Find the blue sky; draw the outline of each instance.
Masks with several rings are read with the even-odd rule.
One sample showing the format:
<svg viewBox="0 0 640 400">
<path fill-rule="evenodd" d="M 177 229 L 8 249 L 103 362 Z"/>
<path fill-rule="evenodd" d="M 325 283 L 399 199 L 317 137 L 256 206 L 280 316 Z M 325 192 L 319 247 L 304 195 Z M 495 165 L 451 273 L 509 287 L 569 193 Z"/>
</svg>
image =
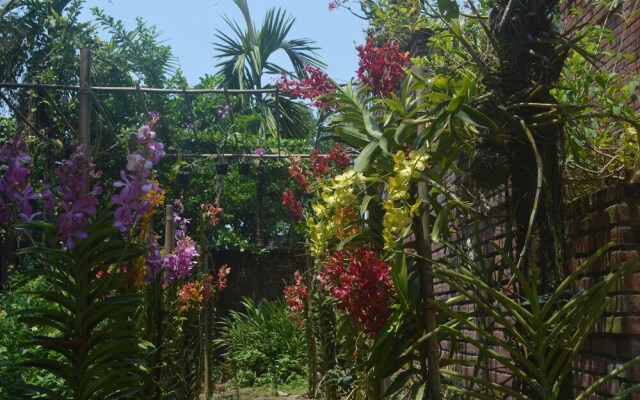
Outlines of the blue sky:
<svg viewBox="0 0 640 400">
<path fill-rule="evenodd" d="M 123 21 L 126 27 L 131 28 L 137 16 L 141 17 L 149 24 L 155 25 L 162 34 L 161 38 L 172 47 L 175 56 L 179 59 L 179 63 L 191 85 L 198 83 L 198 78 L 206 73 L 211 74 L 215 72 L 214 66 L 217 62 L 214 58 L 213 42 L 216 29 L 227 29 L 222 17 L 226 15 L 231 19 L 242 21 L 241 14 L 232 0 L 87 0 L 81 20 L 91 20 L 90 7 L 101 7 L 107 14 Z M 267 9 L 279 6 L 296 19 L 290 34 L 290 38 L 310 38 L 317 42 L 319 56 L 328 66 L 327 71 L 332 78 L 340 82 L 348 80 L 353 76 L 357 67 L 357 56 L 354 46 L 363 41 L 363 33 L 364 23 L 343 9 L 328 11 L 329 0 L 248 0 L 253 19 L 260 23 Z M 274 60 L 282 64 L 285 58 L 279 57 Z"/>
</svg>

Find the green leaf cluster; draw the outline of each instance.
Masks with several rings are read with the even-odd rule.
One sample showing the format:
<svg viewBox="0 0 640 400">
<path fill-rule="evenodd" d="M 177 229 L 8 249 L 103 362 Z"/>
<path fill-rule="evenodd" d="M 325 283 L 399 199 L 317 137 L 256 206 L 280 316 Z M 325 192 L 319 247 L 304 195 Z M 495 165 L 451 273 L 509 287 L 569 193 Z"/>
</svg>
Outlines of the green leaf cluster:
<svg viewBox="0 0 640 400">
<path fill-rule="evenodd" d="M 234 380 L 235 384 L 241 387 L 259 384 L 283 384 L 304 376 L 307 359 L 306 344 L 302 329 L 291 319 L 291 315 L 283 299 L 255 301 L 245 297 L 242 301 L 244 312 L 234 311 L 220 321 L 221 335 L 215 342 L 222 352 L 223 360 L 221 368 L 226 378 Z"/>
<path fill-rule="evenodd" d="M 117 268 L 121 263 L 131 261 L 142 255 L 145 249 L 141 246 L 123 241 L 119 230 L 113 227 L 113 219 L 110 213 L 104 212 L 87 226 L 87 239 L 77 241 L 76 249 L 71 250 L 43 247 L 31 247 L 20 250 L 21 254 L 33 254 L 43 258 L 44 267 L 40 273 L 49 286 L 43 289 L 27 292 L 48 302 L 48 307 L 32 307 L 15 312 L 21 322 L 37 327 L 46 328 L 47 335 L 36 335 L 24 345 L 48 350 L 49 356 L 29 359 L 21 363 L 22 367 L 36 368 L 53 374 L 63 381 L 65 392 L 35 385 L 24 385 L 23 390 L 46 393 L 47 398 L 63 400 L 70 398 L 79 400 L 123 398 L 141 393 L 150 383 L 148 371 L 144 364 L 143 355 L 149 344 L 139 339 L 134 315 L 142 300 L 141 296 L 128 290 L 128 275 Z M 55 235 L 55 227 L 45 223 L 30 223 L 20 226 L 36 234 Z"/>
</svg>

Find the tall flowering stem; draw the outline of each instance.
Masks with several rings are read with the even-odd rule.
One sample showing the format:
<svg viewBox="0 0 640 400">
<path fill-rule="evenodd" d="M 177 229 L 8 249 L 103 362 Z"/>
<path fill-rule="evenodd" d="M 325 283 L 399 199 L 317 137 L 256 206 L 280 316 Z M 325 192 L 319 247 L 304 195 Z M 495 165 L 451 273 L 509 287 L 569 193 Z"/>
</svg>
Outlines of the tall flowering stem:
<svg viewBox="0 0 640 400">
<path fill-rule="evenodd" d="M 217 275 L 217 280 L 216 285 L 218 289 L 218 290 L 222 291 L 223 290 L 227 287 L 228 283 L 228 276 L 232 270 L 225 264 L 220 267 L 220 268 Z"/>
<path fill-rule="evenodd" d="M 59 195 L 59 202 L 60 212 L 56 218 L 56 223 L 58 230 L 58 239 L 65 243 L 66 248 L 73 249 L 75 245 L 74 239 L 85 239 L 87 235 L 84 229 L 89 224 L 89 217 L 96 215 L 99 202 L 98 197 L 102 192 L 102 188 L 96 183 L 91 187 L 90 180 L 99 178 L 102 173 L 94 171 L 94 165 L 90 163 L 85 150 L 85 145 L 79 145 L 69 160 L 57 163 L 56 174 L 61 183 L 56 189 Z"/>
<path fill-rule="evenodd" d="M 181 199 L 174 200 L 174 213 L 173 217 L 175 229 L 175 239 L 177 239 L 175 249 L 162 260 L 165 274 L 163 278 L 165 283 L 169 284 L 179 280 L 187 280 L 197 262 L 197 259 L 200 255 L 196 248 L 196 243 L 191 237 L 187 235 L 187 226 L 191 221 L 181 215 L 184 213 L 184 206 Z"/>
<path fill-rule="evenodd" d="M 156 134 L 154 130 L 160 118 L 160 114 L 154 111 L 149 113 L 147 123 L 139 129 L 136 135 L 138 148 L 126 156 L 127 163 L 125 169 L 120 171 L 120 180 L 115 182 L 113 186 L 120 191 L 111 197 L 111 202 L 117 207 L 114 216 L 114 226 L 133 237 L 137 236 L 146 245 L 148 250 L 143 259 L 144 263 L 137 265 L 132 274 L 150 281 L 158 274 L 166 269 L 165 261 L 162 255 L 160 246 L 151 226 L 151 219 L 156 209 L 165 202 L 165 194 L 158 182 L 152 178 L 152 169 L 165 154 L 164 145 L 156 140 Z M 136 279 L 137 284 L 141 284 L 140 279 Z M 146 265 L 144 273 L 140 270 Z"/>
<path fill-rule="evenodd" d="M 299 315 L 303 313 L 307 299 L 309 295 L 308 287 L 304 282 L 304 277 L 298 270 L 294 274 L 294 283 L 291 285 L 285 286 L 284 291 L 284 297 L 289 309 L 294 315 L 291 317 L 296 321 L 301 323 Z"/>
<path fill-rule="evenodd" d="M 203 278 L 184 283 L 178 291 L 178 302 L 181 304 L 180 309 L 184 311 L 196 308 L 200 310 L 204 308 L 205 304 L 226 288 L 227 284 L 227 278 L 231 270 L 226 264 L 220 267 L 217 276 L 217 280 L 214 284 L 212 275 L 206 274 Z"/>
<path fill-rule="evenodd" d="M 163 144 L 155 140 L 156 134 L 153 130 L 158 121 L 159 115 L 156 111 L 149 114 L 149 121 L 137 132 L 137 139 L 140 149 L 134 151 L 127 156 L 126 170 L 120 170 L 121 180 L 114 183 L 114 187 L 120 189 L 119 193 L 111 197 L 112 203 L 117 206 L 114 226 L 118 227 L 122 232 L 126 232 L 139 223 L 145 217 L 149 217 L 164 198 L 164 194 L 157 183 L 150 179 L 152 167 L 158 163 L 165 153 Z"/>
<path fill-rule="evenodd" d="M 210 226 L 216 226 L 220 221 L 220 214 L 224 213 L 224 208 L 220 207 L 219 201 L 219 197 L 216 197 L 214 204 L 209 203 L 200 205 L 201 210 L 205 212 L 206 218 L 208 219 Z"/>
<path fill-rule="evenodd" d="M 357 173 L 351 168 L 328 180 L 321 186 L 315 200 L 311 206 L 312 212 L 306 219 L 310 243 L 309 248 L 311 255 L 315 257 L 322 257 L 327 249 L 330 242 L 335 239 L 344 240 L 346 235 L 355 234 L 360 228 L 358 224 L 354 224 L 357 213 L 354 209 L 358 195 L 364 190 L 365 176 L 361 173 Z"/>
<path fill-rule="evenodd" d="M 286 189 L 282 195 L 282 204 L 286 211 L 287 215 L 292 222 L 297 224 L 303 217 L 304 212 L 302 207 L 302 203 L 296 199 L 295 193 L 290 189 Z"/>
<path fill-rule="evenodd" d="M 301 158 L 296 156 L 290 157 L 290 166 L 288 170 L 290 175 L 299 188 L 305 193 L 311 192 L 311 182 L 332 178 L 337 174 L 346 170 L 351 163 L 351 159 L 340 143 L 336 142 L 326 155 L 320 154 L 320 150 L 316 148 L 311 152 L 310 159 L 310 165 L 307 170 L 303 167 Z M 285 189 L 282 195 L 282 204 L 292 222 L 297 223 L 303 218 L 304 212 L 301 201 L 297 199 L 293 189 Z"/>
<path fill-rule="evenodd" d="M 167 272 L 166 280 L 167 284 L 179 279 L 183 280 L 188 277 L 196 263 L 197 258 L 199 254 L 197 250 L 195 241 L 188 236 L 185 236 L 177 242 L 174 252 L 166 256 L 164 260 Z"/>
<path fill-rule="evenodd" d="M 383 206 L 385 213 L 383 220 L 383 236 L 386 250 L 393 251 L 397 246 L 409 233 L 413 218 L 418 215 L 421 202 L 420 200 L 411 201 L 410 184 L 413 180 L 414 182 L 427 167 L 427 155 L 414 150 L 407 154 L 405 151 L 399 150 L 393 157 L 394 162 L 393 173 L 387 176 L 385 180 L 387 195 L 383 202 Z"/>
</svg>

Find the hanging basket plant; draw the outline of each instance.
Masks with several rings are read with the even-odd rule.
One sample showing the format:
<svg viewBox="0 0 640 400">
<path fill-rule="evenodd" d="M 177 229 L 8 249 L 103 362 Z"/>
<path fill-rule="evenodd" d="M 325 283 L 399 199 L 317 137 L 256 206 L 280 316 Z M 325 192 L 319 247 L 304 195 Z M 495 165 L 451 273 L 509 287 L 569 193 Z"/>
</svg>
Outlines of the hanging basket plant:
<svg viewBox="0 0 640 400">
<path fill-rule="evenodd" d="M 221 162 L 216 163 L 216 173 L 219 175 L 226 175 L 228 174 L 229 164 L 223 161 L 219 161 Z"/>
<path fill-rule="evenodd" d="M 182 166 L 176 175 L 176 180 L 179 187 L 186 190 L 187 189 L 191 179 L 191 167 L 189 166 Z"/>
<path fill-rule="evenodd" d="M 250 174 L 251 170 L 251 163 L 246 161 L 240 161 L 238 165 L 238 170 L 239 174 L 245 176 Z"/>
</svg>

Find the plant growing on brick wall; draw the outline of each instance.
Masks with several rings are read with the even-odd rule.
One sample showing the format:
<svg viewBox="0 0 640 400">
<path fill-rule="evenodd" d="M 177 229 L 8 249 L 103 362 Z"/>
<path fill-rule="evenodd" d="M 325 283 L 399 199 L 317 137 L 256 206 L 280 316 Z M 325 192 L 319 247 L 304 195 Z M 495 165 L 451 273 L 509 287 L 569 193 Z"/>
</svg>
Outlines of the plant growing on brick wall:
<svg viewBox="0 0 640 400">
<path fill-rule="evenodd" d="M 569 55 L 562 72 L 564 78 L 553 92 L 562 104 L 568 105 L 567 114 L 558 118 L 567 122 L 565 128 L 568 140 L 566 141 L 568 186 L 574 191 L 573 196 L 589 192 L 602 186 L 602 182 L 623 181 L 631 180 L 640 183 L 640 165 L 638 161 L 638 147 L 640 143 L 640 126 L 635 115 L 639 106 L 637 90 L 640 83 L 637 73 L 638 60 L 632 49 L 639 31 L 636 24 L 640 11 L 636 2 L 603 1 L 599 2 L 576 1 L 569 4 L 564 4 L 561 9 L 563 27 L 582 50 Z M 608 16 L 601 23 L 594 15 Z"/>
<path fill-rule="evenodd" d="M 593 285 L 577 292 L 571 292 L 576 282 L 593 262 L 605 254 L 610 244 L 599 250 L 585 261 L 550 293 L 541 294 L 536 280 L 529 280 L 499 245 L 493 244 L 511 275 L 507 288 L 519 286 L 520 297 L 514 297 L 505 292 L 502 279 L 492 283 L 481 278 L 487 266 L 453 245 L 447 244 L 452 256 L 439 261 L 435 270 L 436 277 L 461 294 L 461 303 L 474 305 L 472 311 L 457 310 L 442 303 L 434 303 L 442 313 L 455 322 L 457 326 L 443 325 L 438 328 L 441 332 L 450 336 L 460 349 L 467 345 L 477 351 L 477 359 L 472 362 L 455 356 L 449 359 L 448 366 L 442 369 L 442 374 L 456 384 L 447 385 L 447 391 L 463 394 L 465 398 L 492 399 L 498 398 L 564 400 L 563 383 L 582 347 L 611 301 L 606 295 L 620 279 L 640 270 L 640 258 L 628 261 Z M 575 396 L 576 400 L 586 399 L 601 385 L 617 377 L 633 366 L 640 364 L 639 355 L 594 382 L 585 390 Z M 617 394 L 616 398 L 622 398 L 640 388 L 640 383 Z M 494 377 L 491 373 L 504 373 L 509 383 Z"/>
</svg>

